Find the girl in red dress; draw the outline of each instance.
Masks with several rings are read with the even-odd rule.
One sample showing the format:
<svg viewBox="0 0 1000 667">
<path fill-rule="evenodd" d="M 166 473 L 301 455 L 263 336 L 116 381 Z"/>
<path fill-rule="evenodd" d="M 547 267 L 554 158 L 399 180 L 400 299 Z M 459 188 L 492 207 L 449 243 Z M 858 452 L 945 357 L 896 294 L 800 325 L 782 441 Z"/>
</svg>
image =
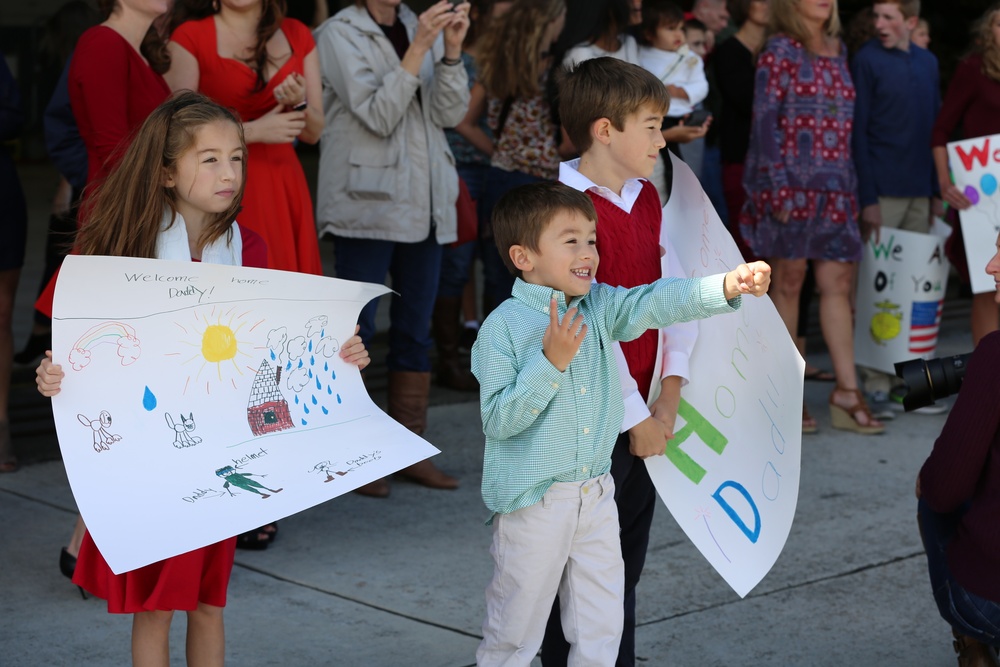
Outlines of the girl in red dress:
<svg viewBox="0 0 1000 667">
<path fill-rule="evenodd" d="M 248 184 L 240 221 L 263 237 L 268 245 L 270 268 L 317 274 L 322 273 L 312 202 L 305 176 L 292 142 L 297 139 L 314 145 L 319 139 L 324 124 L 320 69 L 314 41 L 309 29 L 298 21 L 283 17 L 283 3 L 278 0 L 178 0 L 173 15 L 174 28 L 169 46 L 171 65 L 165 77 L 173 90 L 197 90 L 225 106 L 235 109 L 244 120 L 244 132 L 249 145 Z"/>
<path fill-rule="evenodd" d="M 77 253 L 210 262 L 266 268 L 266 246 L 258 235 L 234 221 L 244 192 L 246 147 L 238 118 L 231 112 L 197 93 L 184 93 L 162 104 L 145 121 L 119 163 L 93 195 L 93 206 L 87 223 L 77 236 Z M 134 666 L 169 666 L 169 631 L 174 610 L 187 611 L 187 661 L 193 665 L 224 665 L 223 611 L 235 550 L 233 538 L 115 576 L 88 533 L 83 538 L 73 582 L 107 601 L 109 613 L 133 613 L 132 654 Z M 64 374 L 49 350 L 37 370 L 38 389 L 45 397 L 57 394 Z M 363 368 L 368 362 L 368 354 L 357 335 L 346 342 L 340 357 Z M 121 232 L 125 223 L 135 232 L 127 235 Z"/>
</svg>

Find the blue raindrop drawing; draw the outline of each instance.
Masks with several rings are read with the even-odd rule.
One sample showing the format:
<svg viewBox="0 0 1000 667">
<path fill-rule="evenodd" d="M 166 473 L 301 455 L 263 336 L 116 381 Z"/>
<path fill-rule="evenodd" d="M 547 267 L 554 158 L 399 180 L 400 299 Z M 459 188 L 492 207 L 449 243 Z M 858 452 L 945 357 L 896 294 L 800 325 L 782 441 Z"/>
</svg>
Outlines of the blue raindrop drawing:
<svg viewBox="0 0 1000 667">
<path fill-rule="evenodd" d="M 311 378 L 313 377 L 313 373 L 311 369 L 308 372 L 308 377 Z"/>
<path fill-rule="evenodd" d="M 308 345 L 308 351 L 312 352 L 313 350 L 313 342 L 310 338 Z"/>
<path fill-rule="evenodd" d="M 309 407 L 307 405 L 303 404 L 303 409 L 306 415 L 310 413 Z"/>
<path fill-rule="evenodd" d="M 151 391 L 147 385 L 144 391 L 142 402 L 144 407 L 147 411 L 151 411 L 155 409 L 157 405 L 157 400 L 155 396 Z"/>
<path fill-rule="evenodd" d="M 332 395 L 332 389 L 330 385 L 327 385 L 327 391 L 328 395 Z"/>
<path fill-rule="evenodd" d="M 315 361 L 314 356 L 311 355 L 310 358 L 310 366 L 315 365 Z"/>
<path fill-rule="evenodd" d="M 302 368 L 303 366 L 303 360 L 300 358 L 298 362 L 298 368 Z"/>
<path fill-rule="evenodd" d="M 318 390 L 322 388 L 322 384 L 319 378 L 317 376 L 316 381 L 316 386 Z"/>
<path fill-rule="evenodd" d="M 295 395 L 294 397 L 294 401 L 297 405 L 299 403 L 299 399 L 298 395 Z"/>
<path fill-rule="evenodd" d="M 289 360 L 286 365 L 286 370 L 291 370 L 292 366 L 291 362 Z"/>
<path fill-rule="evenodd" d="M 319 403 L 314 395 L 310 397 L 313 405 L 317 405 Z"/>
<path fill-rule="evenodd" d="M 325 406 L 321 406 L 321 407 L 323 414 L 329 414 L 329 411 Z"/>
<path fill-rule="evenodd" d="M 300 420 L 302 425 L 305 426 L 308 424 L 307 420 L 303 419 Z"/>
<path fill-rule="evenodd" d="M 342 403 L 342 400 L 340 395 L 339 392 L 336 396 L 337 400 L 337 403 L 340 404 Z"/>
<path fill-rule="evenodd" d="M 324 371 L 329 371 L 329 366 L 327 362 L 325 362 L 324 365 Z"/>
<path fill-rule="evenodd" d="M 275 360 L 276 360 L 276 356 L 273 350 L 271 350 L 270 353 L 270 357 L 272 361 Z"/>
</svg>

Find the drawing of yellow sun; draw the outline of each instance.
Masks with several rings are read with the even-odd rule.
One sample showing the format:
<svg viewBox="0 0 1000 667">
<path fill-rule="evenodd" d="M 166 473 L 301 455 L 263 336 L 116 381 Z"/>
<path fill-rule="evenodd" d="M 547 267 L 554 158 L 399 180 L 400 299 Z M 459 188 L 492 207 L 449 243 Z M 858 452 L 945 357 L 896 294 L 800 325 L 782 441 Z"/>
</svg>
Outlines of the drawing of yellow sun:
<svg viewBox="0 0 1000 667">
<path fill-rule="evenodd" d="M 184 334 L 179 344 L 196 349 L 194 354 L 183 360 L 180 365 L 201 362 L 185 382 L 184 389 L 185 395 L 192 382 L 197 386 L 201 385 L 203 373 L 210 364 L 215 364 L 214 372 L 205 375 L 204 384 L 206 393 L 211 394 L 213 380 L 237 388 L 236 377 L 245 375 L 239 357 L 255 358 L 250 352 L 255 345 L 241 337 L 241 332 L 247 327 L 245 334 L 249 334 L 261 324 L 263 320 L 251 324 L 250 311 L 241 312 L 234 305 L 227 310 L 217 307 L 198 309 L 192 312 L 194 321 L 173 322 Z M 184 356 L 184 352 L 172 352 L 166 356 Z M 251 366 L 245 366 L 253 375 L 256 371 Z"/>
</svg>

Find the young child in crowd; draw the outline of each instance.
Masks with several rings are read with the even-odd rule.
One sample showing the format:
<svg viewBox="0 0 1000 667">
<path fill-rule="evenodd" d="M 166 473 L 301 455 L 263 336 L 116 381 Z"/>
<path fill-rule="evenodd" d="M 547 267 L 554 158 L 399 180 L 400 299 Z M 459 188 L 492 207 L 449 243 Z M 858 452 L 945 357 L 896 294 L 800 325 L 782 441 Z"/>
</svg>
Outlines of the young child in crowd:
<svg viewBox="0 0 1000 667">
<path fill-rule="evenodd" d="M 635 339 L 651 328 L 737 310 L 741 294 L 763 295 L 769 283 L 770 269 L 765 263 L 741 264 L 731 272 L 698 279 L 664 279 L 629 289 L 592 282 L 599 269 L 597 214 L 590 196 L 560 183 L 538 183 L 516 188 L 501 199 L 493 213 L 494 238 L 508 268 L 517 277 L 512 296 L 488 317 L 473 348 L 473 371 L 481 385 L 481 411 L 486 437 L 482 494 L 492 515 L 494 573 L 486 592 L 487 611 L 477 665 L 529 665 L 541 644 L 545 622 L 558 591 L 560 597 L 563 629 L 570 645 L 570 664 L 614 665 L 618 656 L 623 623 L 624 575 L 610 458 L 625 413 L 612 341 Z M 613 130 L 622 143 L 656 143 L 660 116 L 629 113 L 622 130 Z"/>
<path fill-rule="evenodd" d="M 697 55 L 704 61 L 708 53 L 709 47 L 709 33 L 704 23 L 696 18 L 689 18 L 684 21 L 683 29 L 687 47 L 693 53 Z"/>
<path fill-rule="evenodd" d="M 683 125 L 702 124 L 702 122 L 689 123 L 690 115 L 708 94 L 708 85 L 702 58 L 691 50 L 686 42 L 684 14 L 680 7 L 668 0 L 645 0 L 642 6 L 643 20 L 639 30 L 641 40 L 639 64 L 658 78 L 665 87 L 670 96 L 670 103 L 663 122 L 664 129 Z M 653 180 L 661 197 L 665 198 L 669 191 L 665 182 L 671 175 L 660 173 L 665 169 L 668 156 L 662 155 Z M 668 141 L 667 148 L 680 157 L 684 158 L 684 151 L 677 142 Z"/>
<path fill-rule="evenodd" d="M 91 214 L 77 236 L 75 252 L 81 254 L 196 261 L 265 268 L 267 253 L 262 238 L 234 222 L 243 196 L 246 148 L 240 123 L 233 113 L 197 93 L 183 93 L 161 104 L 142 124 L 120 162 L 94 194 Z M 235 537 L 119 575 L 114 574 L 87 532 L 81 545 L 73 582 L 107 601 L 109 613 L 132 613 L 132 664 L 164 667 L 169 664 L 169 629 L 175 609 L 187 611 L 187 659 L 189 665 L 224 665 L 223 609 L 235 553 Z M 38 389 L 45 397 L 58 394 L 64 374 L 49 350 L 36 371 Z M 368 353 L 357 335 L 346 342 L 339 356 L 363 368 L 369 362 Z"/>
<path fill-rule="evenodd" d="M 920 18 L 917 23 L 916 27 L 911 34 L 911 41 L 916 45 L 924 49 L 928 49 L 931 42 L 930 27 L 928 22 L 926 19 Z"/>
<path fill-rule="evenodd" d="M 691 50 L 686 40 L 684 16 L 681 8 L 668 0 L 644 0 L 642 7 L 643 22 L 640 27 L 642 43 L 640 47 L 640 65 L 652 73 L 665 85 L 670 96 L 670 106 L 666 114 L 665 124 L 676 124 L 707 96 L 708 86 L 702 58 Z M 702 45 L 704 42 L 704 31 L 702 31 Z"/>
</svg>

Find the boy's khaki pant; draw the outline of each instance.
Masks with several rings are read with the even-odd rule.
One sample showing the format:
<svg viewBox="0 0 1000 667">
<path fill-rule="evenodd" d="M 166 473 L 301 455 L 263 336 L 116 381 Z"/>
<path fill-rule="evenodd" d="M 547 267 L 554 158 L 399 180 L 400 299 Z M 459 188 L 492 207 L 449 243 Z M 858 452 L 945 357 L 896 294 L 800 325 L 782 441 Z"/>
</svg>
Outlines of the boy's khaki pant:
<svg viewBox="0 0 1000 667">
<path fill-rule="evenodd" d="M 614 484 L 610 473 L 584 482 L 555 483 L 540 501 L 532 506 L 494 518 L 491 552 L 495 565 L 493 577 L 486 590 L 486 618 L 483 625 L 484 637 L 477 651 L 477 666 L 528 666 L 539 651 L 550 610 L 557 592 L 561 601 L 561 615 L 564 633 L 571 646 L 568 664 L 572 666 L 605 667 L 616 663 L 623 625 L 624 570 L 619 539 L 619 527 L 614 497 Z"/>
</svg>

